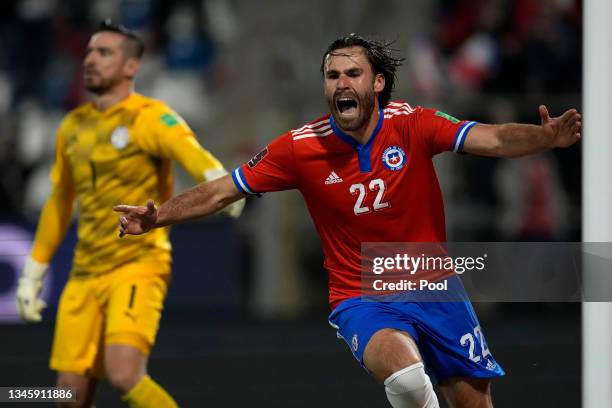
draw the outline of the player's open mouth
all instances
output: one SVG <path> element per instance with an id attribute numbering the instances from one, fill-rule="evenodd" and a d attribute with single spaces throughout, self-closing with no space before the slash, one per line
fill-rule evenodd
<path id="1" fill-rule="evenodd" d="M 357 110 L 358 104 L 356 100 L 351 97 L 341 97 L 336 100 L 336 106 L 338 111 L 341 116 L 345 117 L 349 117 L 357 115 Z"/>

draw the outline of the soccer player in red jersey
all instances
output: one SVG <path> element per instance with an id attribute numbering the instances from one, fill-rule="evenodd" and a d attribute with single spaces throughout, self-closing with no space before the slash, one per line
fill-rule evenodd
<path id="1" fill-rule="evenodd" d="M 321 239 L 329 281 L 331 312 L 329 320 L 349 346 L 360 364 L 383 384 L 392 407 L 439 407 L 429 376 L 424 372 L 424 362 L 437 380 L 449 404 L 454 407 L 491 406 L 490 378 L 505 374 L 488 349 L 478 321 L 469 301 L 453 302 L 366 302 L 361 299 L 361 242 L 444 242 L 446 238 L 442 196 L 432 161 L 434 155 L 447 151 L 497 157 L 514 157 L 572 145 L 580 139 L 581 116 L 574 108 L 552 119 L 545 106 L 540 106 L 541 125 L 517 124 L 488 125 L 458 120 L 442 112 L 390 101 L 399 59 L 393 56 L 387 45 L 352 34 L 332 42 L 324 54 L 322 64 L 325 95 L 331 112 L 299 128 L 281 135 L 251 160 L 223 179 L 201 184 L 157 207 L 150 200 L 145 207 L 119 205 L 114 209 L 120 213 L 120 234 L 141 234 L 155 228 L 199 218 L 213 213 L 243 196 L 290 189 L 300 189 Z"/>

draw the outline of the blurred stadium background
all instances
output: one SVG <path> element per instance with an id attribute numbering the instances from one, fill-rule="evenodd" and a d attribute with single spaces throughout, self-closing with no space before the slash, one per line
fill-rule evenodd
<path id="1" fill-rule="evenodd" d="M 47 370 L 55 308 L 70 266 L 74 227 L 54 260 L 46 294 L 49 305 L 42 325 L 28 326 L 18 324 L 13 301 L 19 270 L 30 245 L 39 212 L 49 191 L 48 173 L 53 155 L 54 132 L 64 114 L 88 98 L 81 84 L 81 62 L 91 30 L 108 16 L 143 34 L 147 48 L 136 91 L 164 100 L 185 118 L 201 140 L 231 170 L 276 136 L 326 112 L 319 67 L 323 51 L 334 38 L 352 32 L 395 41 L 395 49 L 407 59 L 399 72 L 395 98 L 443 110 L 457 117 L 492 123 L 515 121 L 537 123 L 537 104 L 545 103 L 555 115 L 570 107 L 581 108 L 582 4 L 577 0 L 393 0 L 382 3 L 371 0 L 248 1 L 244 0 L 165 1 L 161 0 L 6 0 L 0 3 L 0 340 L 0 385 L 53 385 L 55 375 Z M 358 367 L 327 323 L 327 281 L 318 240 L 298 193 L 286 192 L 251 200 L 239 223 L 217 218 L 173 228 L 174 276 L 149 369 L 183 406 L 345 407 L 385 406 L 384 391 Z M 435 159 L 445 196 L 449 241 L 580 241 L 581 147 L 577 147 L 513 161 L 443 155 Z M 580 304 L 486 304 L 476 305 L 492 351 L 509 374 L 492 385 L 495 406 L 578 407 L 581 399 Z M 98 407 L 121 406 L 118 398 L 107 387 L 100 391 Z M 193 182 L 178 168 L 176 191 L 186 188 Z M 237 371 L 250 381 L 243 385 L 235 381 Z"/>

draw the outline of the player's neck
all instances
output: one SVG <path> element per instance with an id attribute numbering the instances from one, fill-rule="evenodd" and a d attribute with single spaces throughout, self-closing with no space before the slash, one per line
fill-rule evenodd
<path id="1" fill-rule="evenodd" d="M 134 91 L 133 84 L 129 83 L 130 84 L 121 84 L 100 95 L 94 95 L 92 102 L 96 109 L 100 111 L 105 111 L 120 102 L 129 97 Z"/>
<path id="2" fill-rule="evenodd" d="M 356 130 L 352 131 L 343 131 L 354 139 L 361 144 L 366 144 L 371 137 L 378 122 L 380 112 L 377 103 L 368 121 L 360 128 Z"/>

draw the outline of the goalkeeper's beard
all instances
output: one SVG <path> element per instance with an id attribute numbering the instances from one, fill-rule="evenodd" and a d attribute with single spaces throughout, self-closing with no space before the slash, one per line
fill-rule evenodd
<path id="1" fill-rule="evenodd" d="M 99 77 L 98 76 L 99 80 L 88 80 L 86 77 L 84 81 L 86 89 L 94 94 L 99 96 L 104 94 L 114 88 L 116 84 L 121 81 L 117 78 L 105 78 Z"/>

